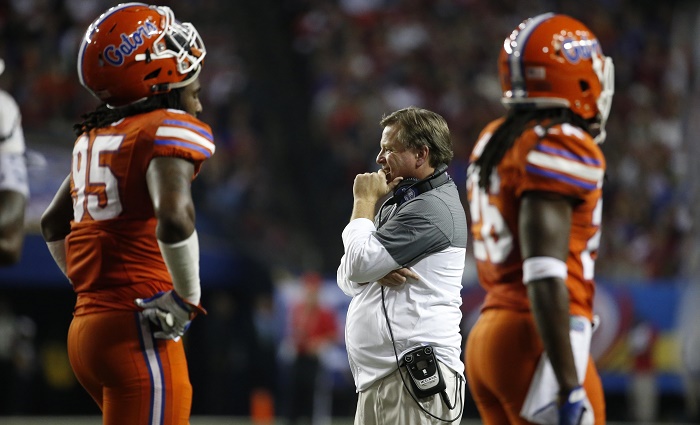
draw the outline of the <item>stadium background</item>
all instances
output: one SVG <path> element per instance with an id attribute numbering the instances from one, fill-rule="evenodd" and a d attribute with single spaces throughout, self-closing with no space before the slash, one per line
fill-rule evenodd
<path id="1" fill-rule="evenodd" d="M 606 387 L 609 417 L 615 422 L 632 419 L 627 395 L 637 371 L 651 371 L 658 393 L 657 420 L 670 423 L 693 420 L 687 413 L 681 346 L 699 320 L 694 310 L 698 302 L 700 247 L 698 231 L 698 134 L 698 5 L 696 1 L 610 0 L 572 1 L 462 0 L 180 0 L 159 2 L 172 7 L 179 20 L 194 22 L 209 49 L 202 78 L 203 120 L 213 126 L 218 150 L 193 185 L 202 250 L 203 299 L 211 314 L 195 322 L 186 338 L 194 389 L 193 414 L 250 417 L 253 397 L 262 390 L 272 395 L 277 416 L 285 415 L 284 383 L 288 376 L 287 323 L 289 305 L 302 295 L 300 282 L 307 273 L 320 273 L 325 279 L 320 300 L 337 311 L 341 326 L 348 301 L 332 282 L 342 250 L 340 234 L 351 212 L 351 183 L 356 173 L 374 170 L 382 114 L 411 104 L 441 112 L 451 126 L 456 157 L 448 172 L 463 188 L 467 156 L 482 125 L 502 113 L 495 60 L 504 38 L 523 18 L 547 11 L 568 13 L 588 24 L 616 65 L 616 91 L 604 152 L 608 160 L 602 242 L 597 268 L 600 284 L 597 307 L 603 321 L 593 347 Z M 66 360 L 65 339 L 75 296 L 52 261 L 37 231 L 37 220 L 68 171 L 73 140 L 72 125 L 97 102 L 77 83 L 75 60 L 80 37 L 96 15 L 117 2 L 101 0 L 1 0 L 0 5 L 0 54 L 8 67 L 0 79 L 0 87 L 12 93 L 21 107 L 29 160 L 32 197 L 27 218 L 28 235 L 21 264 L 0 271 L 0 416 L 97 415 L 96 407 L 73 377 Z M 329 370 L 325 416 L 348 419 L 354 411 L 355 395 L 347 368 L 342 334 L 323 359 Z M 466 259 L 464 280 L 464 336 L 468 331 L 482 295 L 476 281 L 471 257 Z M 639 326 L 645 326 L 657 336 L 641 355 L 634 355 Z M 477 419 L 475 407 L 467 400 L 465 418 Z"/>

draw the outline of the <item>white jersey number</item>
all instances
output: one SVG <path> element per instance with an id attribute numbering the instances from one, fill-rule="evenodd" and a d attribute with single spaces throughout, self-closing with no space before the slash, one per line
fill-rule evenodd
<path id="1" fill-rule="evenodd" d="M 512 234 L 498 208 L 489 203 L 489 194 L 479 186 L 479 170 L 477 166 L 469 175 L 468 187 L 471 192 L 470 202 L 470 213 L 473 225 L 480 224 L 480 232 L 481 240 L 474 239 L 474 254 L 476 259 L 482 261 L 489 261 L 495 264 L 499 264 L 505 260 L 513 249 L 513 239 Z M 491 187 L 498 187 L 498 176 L 494 171 L 491 180 Z"/>
<path id="2" fill-rule="evenodd" d="M 593 257 L 592 253 L 597 252 L 600 244 L 601 235 L 602 211 L 603 207 L 602 198 L 600 198 L 597 203 L 593 211 L 591 224 L 598 227 L 598 229 L 594 235 L 587 241 L 586 248 L 581 254 L 581 260 L 583 268 L 583 277 L 587 280 L 593 280 L 594 276 L 595 260 Z"/>
<path id="3" fill-rule="evenodd" d="M 469 173 L 467 186 L 471 193 L 469 204 L 473 226 L 480 224 L 480 235 L 483 240 L 474 240 L 474 255 L 477 260 L 490 262 L 496 264 L 503 263 L 513 249 L 513 239 L 512 234 L 498 208 L 489 203 L 489 194 L 479 186 L 479 172 L 477 166 L 473 171 Z M 599 228 L 587 242 L 586 249 L 581 252 L 581 261 L 583 268 L 583 277 L 587 280 L 592 280 L 594 276 L 595 259 L 592 254 L 599 249 L 601 234 L 600 226 L 602 221 L 602 199 L 599 199 L 593 212 L 591 224 Z M 489 186 L 499 188 L 499 178 L 494 169 Z"/>
<path id="4" fill-rule="evenodd" d="M 123 136 L 115 135 L 96 136 L 91 145 L 88 136 L 82 135 L 76 143 L 73 150 L 72 167 L 72 176 L 75 194 L 74 205 L 74 222 L 82 222 L 86 212 L 95 220 L 106 220 L 118 216 L 122 211 L 122 205 L 119 197 L 118 182 L 111 169 L 102 162 L 105 154 L 116 152 L 119 148 L 123 140 Z"/>

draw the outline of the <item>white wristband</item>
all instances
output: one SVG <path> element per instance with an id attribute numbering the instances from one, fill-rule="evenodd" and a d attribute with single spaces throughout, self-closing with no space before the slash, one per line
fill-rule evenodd
<path id="1" fill-rule="evenodd" d="M 553 277 L 566 280 L 567 274 L 567 266 L 564 261 L 551 257 L 531 257 L 523 261 L 523 283 L 526 284 L 534 280 Z"/>
<path id="2" fill-rule="evenodd" d="M 47 241 L 46 243 L 50 253 L 63 274 L 67 276 L 66 253 L 65 243 L 65 239 L 61 239 L 54 241 Z"/>
<path id="3" fill-rule="evenodd" d="M 175 291 L 179 296 L 194 305 L 199 305 L 201 295 L 201 291 L 199 273 L 199 249 L 198 236 L 195 229 L 191 236 L 182 241 L 170 244 L 157 240 L 165 263 L 172 278 Z"/>

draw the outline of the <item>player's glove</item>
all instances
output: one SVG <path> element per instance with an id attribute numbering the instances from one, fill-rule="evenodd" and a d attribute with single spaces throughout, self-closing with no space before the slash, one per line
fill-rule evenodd
<path id="1" fill-rule="evenodd" d="M 184 300 L 173 290 L 165 292 L 160 292 L 148 299 L 135 299 L 136 305 L 144 309 L 142 314 L 146 317 L 153 323 L 160 327 L 160 330 L 153 333 L 155 337 L 161 339 L 172 339 L 176 341 L 186 332 L 195 316 L 199 313 L 206 314 L 205 310 Z"/>
<path id="2" fill-rule="evenodd" d="M 564 403 L 559 408 L 559 425 L 594 425 L 594 420 L 593 410 L 589 401 L 585 390 L 581 385 L 569 392 Z"/>

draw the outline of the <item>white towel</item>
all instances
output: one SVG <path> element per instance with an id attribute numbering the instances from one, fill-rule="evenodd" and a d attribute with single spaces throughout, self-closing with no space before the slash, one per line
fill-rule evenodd
<path id="1" fill-rule="evenodd" d="M 521 417 L 531 422 L 544 425 L 558 425 L 558 411 L 557 400 L 559 388 L 553 369 L 547 355 L 543 352 L 534 375 L 526 398 L 520 413 Z M 582 383 L 585 377 L 588 361 L 592 330 L 591 322 L 582 316 L 571 316 L 570 321 L 570 337 L 579 383 Z M 593 414 L 584 417 L 582 425 L 593 424 Z"/>

